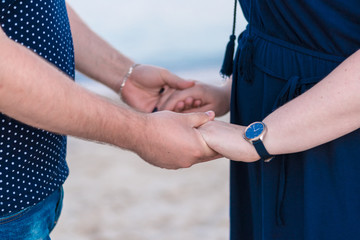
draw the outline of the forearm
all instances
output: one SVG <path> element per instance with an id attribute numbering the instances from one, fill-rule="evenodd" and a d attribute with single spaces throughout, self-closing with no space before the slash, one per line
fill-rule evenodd
<path id="1" fill-rule="evenodd" d="M 0 111 L 5 114 L 29 125 L 61 134 L 70 135 L 82 138 L 109 143 L 121 147 L 132 149 L 136 136 L 136 131 L 141 130 L 143 122 L 142 121 L 143 116 L 128 109 L 120 107 L 98 96 L 87 91 L 76 84 L 53 66 L 24 47 L 8 39 L 2 31 L 0 31 L 0 47 L 1 51 L 0 60 Z"/>
<path id="2" fill-rule="evenodd" d="M 103 83 L 115 91 L 118 92 L 120 88 L 121 82 L 129 68 L 133 64 L 132 60 L 125 56 L 115 49 L 108 43 L 91 30 L 81 19 L 71 7 L 68 3 L 67 5 L 68 13 L 71 27 L 74 45 L 76 69 L 91 78 Z"/>
<path id="3" fill-rule="evenodd" d="M 299 152 L 307 150 L 341 137 L 353 131 L 357 130 L 360 126 L 360 72 L 358 67 L 360 63 L 360 51 L 351 56 L 320 82 L 303 94 L 278 109 L 266 117 L 263 121 L 267 126 L 268 131 L 263 140 L 265 146 L 269 153 L 275 155 L 285 154 Z M 238 161 L 249 162 L 258 161 L 260 157 L 253 146 L 243 138 L 245 126 L 236 125 L 222 122 L 210 122 L 200 127 L 199 130 L 210 147 L 227 158 Z"/>
<path id="4" fill-rule="evenodd" d="M 268 127 L 268 132 L 263 143 L 271 154 L 282 154 L 303 151 L 312 148 L 330 141 L 352 132 L 360 127 L 360 73 L 359 69 L 360 59 L 360 51 L 358 51 L 346 60 L 324 79 L 312 88 L 303 94 L 272 113 L 264 121 Z"/>

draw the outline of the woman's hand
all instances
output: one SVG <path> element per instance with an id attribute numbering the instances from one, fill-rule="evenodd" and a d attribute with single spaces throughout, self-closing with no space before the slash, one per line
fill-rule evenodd
<path id="1" fill-rule="evenodd" d="M 170 96 L 167 96 L 165 101 L 161 101 L 158 106 L 158 110 L 168 110 L 172 111 L 185 113 L 194 112 L 203 112 L 207 111 L 212 110 L 216 113 L 216 116 L 221 116 L 225 114 L 229 111 L 230 105 L 230 100 L 231 84 L 230 82 L 223 86 L 216 86 L 204 83 L 196 82 L 195 86 L 182 90 L 178 91 L 174 91 Z"/>
<path id="2" fill-rule="evenodd" d="M 210 148 L 227 158 L 237 161 L 248 162 L 253 162 L 259 160 L 260 158 L 252 144 L 246 141 L 243 137 L 245 127 L 224 122 L 220 121 L 211 121 L 197 128 Z"/>

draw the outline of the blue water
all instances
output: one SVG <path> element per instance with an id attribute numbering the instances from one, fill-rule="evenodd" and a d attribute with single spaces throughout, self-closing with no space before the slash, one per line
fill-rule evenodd
<path id="1" fill-rule="evenodd" d="M 116 48 L 137 62 L 162 66 L 174 71 L 215 67 L 220 68 L 226 44 L 232 29 L 233 5 L 233 0 L 154 0 L 150 1 L 144 0 L 104 0 L 100 1 L 78 0 L 67 0 L 70 4 L 88 24 L 95 31 L 109 42 Z M 245 28 L 245 22 L 239 10 L 237 25 L 237 34 Z"/>

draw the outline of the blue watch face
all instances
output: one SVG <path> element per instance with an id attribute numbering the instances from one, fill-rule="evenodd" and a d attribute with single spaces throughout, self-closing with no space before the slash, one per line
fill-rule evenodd
<path id="1" fill-rule="evenodd" d="M 264 130 L 264 126 L 261 122 L 257 122 L 252 124 L 248 127 L 248 128 L 245 133 L 245 136 L 249 139 L 253 139 L 261 135 Z"/>

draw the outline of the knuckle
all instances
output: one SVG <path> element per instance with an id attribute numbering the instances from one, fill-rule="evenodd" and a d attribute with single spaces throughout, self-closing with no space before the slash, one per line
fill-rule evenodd
<path id="1" fill-rule="evenodd" d="M 159 71 L 160 71 L 160 75 L 163 77 L 165 77 L 169 76 L 170 72 L 170 71 L 164 68 L 160 68 Z"/>
<path id="2" fill-rule="evenodd" d="M 189 168 L 194 164 L 190 161 L 185 161 L 181 164 L 181 168 Z"/>
<path id="3" fill-rule="evenodd" d="M 197 149 L 193 151 L 193 155 L 195 159 L 200 159 L 203 155 L 202 151 Z"/>

